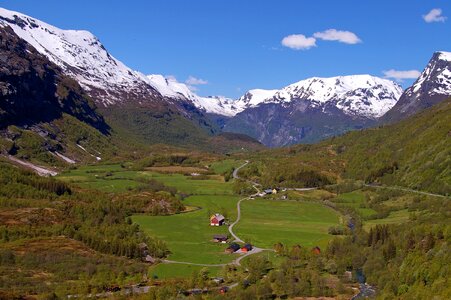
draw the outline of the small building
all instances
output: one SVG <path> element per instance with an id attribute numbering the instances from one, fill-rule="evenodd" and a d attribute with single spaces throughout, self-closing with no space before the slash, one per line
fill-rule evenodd
<path id="1" fill-rule="evenodd" d="M 321 249 L 317 246 L 313 247 L 315 248 L 311 248 L 313 249 L 311 250 L 313 254 L 319 255 L 321 253 Z"/>
<path id="2" fill-rule="evenodd" d="M 251 244 L 246 244 L 241 248 L 241 252 L 246 253 L 252 250 L 253 248 Z"/>
<path id="3" fill-rule="evenodd" d="M 273 193 L 273 189 L 266 189 L 265 188 L 264 193 L 268 195 L 268 194 L 272 194 Z"/>
<path id="4" fill-rule="evenodd" d="M 215 277 L 217 278 L 213 278 L 212 281 L 218 284 L 220 284 L 224 282 L 224 279 L 221 277 Z"/>
<path id="5" fill-rule="evenodd" d="M 223 234 L 215 234 L 217 235 L 213 235 L 213 241 L 219 243 L 226 243 L 228 239 L 228 236 Z"/>
<path id="6" fill-rule="evenodd" d="M 228 248 L 226 248 L 225 252 L 228 253 L 233 253 L 239 250 L 240 249 L 240 245 L 236 243 L 231 243 Z"/>
<path id="7" fill-rule="evenodd" d="M 272 194 L 277 194 L 278 190 L 279 189 L 273 188 L 272 190 Z"/>
<path id="8" fill-rule="evenodd" d="M 213 226 L 221 226 L 223 225 L 225 221 L 225 217 L 223 215 L 216 213 L 210 217 L 210 225 Z"/>

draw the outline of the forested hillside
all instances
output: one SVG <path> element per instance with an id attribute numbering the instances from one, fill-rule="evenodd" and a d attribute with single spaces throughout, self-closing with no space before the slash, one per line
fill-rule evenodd
<path id="1" fill-rule="evenodd" d="M 348 178 L 363 180 L 369 183 L 380 183 L 390 185 L 399 185 L 414 189 L 428 191 L 443 194 L 451 194 L 451 98 L 442 103 L 400 122 L 392 125 L 377 128 L 351 132 L 339 137 L 332 138 L 315 145 L 301 145 L 264 152 L 255 156 L 255 161 L 242 171 L 250 177 L 258 178 L 266 185 L 306 186 L 309 184 L 322 185 Z M 300 174 L 306 172 L 310 173 L 307 177 Z"/>

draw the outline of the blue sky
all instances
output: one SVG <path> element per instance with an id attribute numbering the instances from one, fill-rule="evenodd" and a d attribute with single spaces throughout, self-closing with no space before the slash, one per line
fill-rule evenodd
<path id="1" fill-rule="evenodd" d="M 424 68 L 435 50 L 451 51 L 451 0 L 385 0 L 373 1 L 351 0 L 347 1 L 245 0 L 200 1 L 176 0 L 141 1 L 91 0 L 64 1 L 58 0 L 2 0 L 0 6 L 27 14 L 63 29 L 87 29 L 99 38 L 111 54 L 132 68 L 147 74 L 161 74 L 175 76 L 180 82 L 192 77 L 191 83 L 197 88 L 200 95 L 223 95 L 235 98 L 252 88 L 280 88 L 294 82 L 313 76 L 330 76 L 360 74 L 369 74 L 384 77 L 384 71 L 395 77 L 413 77 Z M 401 84 L 406 88 L 414 80 L 406 78 Z"/>

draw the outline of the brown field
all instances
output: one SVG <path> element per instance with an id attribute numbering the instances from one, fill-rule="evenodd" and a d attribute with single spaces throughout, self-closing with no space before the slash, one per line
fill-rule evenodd
<path id="1" fill-rule="evenodd" d="M 22 208 L 18 209 L 4 210 L 0 211 L 0 225 L 26 225 L 30 224 L 37 225 L 45 225 L 56 224 L 60 223 L 63 218 L 62 213 L 58 210 L 51 208 Z"/>
<path id="2" fill-rule="evenodd" d="M 87 256 L 91 256 L 96 254 L 96 252 L 90 248 L 85 245 L 81 242 L 62 236 L 57 237 L 41 238 L 34 239 L 18 244 L 14 244 L 11 249 L 16 253 L 22 255 L 26 253 L 32 253 L 51 252 L 55 253 L 58 252 L 75 253 L 78 255 Z"/>

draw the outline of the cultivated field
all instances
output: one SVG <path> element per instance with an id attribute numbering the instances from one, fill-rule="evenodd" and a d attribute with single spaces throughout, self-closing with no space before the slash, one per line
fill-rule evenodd
<path id="1" fill-rule="evenodd" d="M 187 198 L 184 202 L 185 205 L 202 207 L 201 209 L 191 212 L 168 216 L 157 216 L 137 215 L 133 216 L 132 220 L 140 225 L 144 231 L 165 241 L 172 253 L 168 258 L 170 260 L 196 263 L 207 264 L 218 264 L 231 262 L 236 256 L 223 253 L 227 245 L 210 242 L 214 234 L 227 234 L 227 226 L 213 227 L 209 226 L 209 218 L 211 214 L 217 212 L 226 214 L 233 220 L 236 215 L 236 211 L 234 209 L 239 198 L 235 196 L 221 195 L 200 195 Z"/>
<path id="2" fill-rule="evenodd" d="M 328 227 L 339 225 L 339 217 L 338 213 L 331 209 L 320 204 L 311 202 L 277 201 L 272 200 L 254 199 L 256 200 L 244 201 L 241 206 L 242 214 L 242 218 L 235 228 L 236 233 L 242 238 L 263 248 L 272 248 L 275 243 L 281 242 L 289 246 L 297 244 L 307 247 L 320 246 L 321 248 L 325 247 L 332 236 L 328 234 Z"/>

